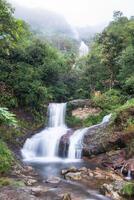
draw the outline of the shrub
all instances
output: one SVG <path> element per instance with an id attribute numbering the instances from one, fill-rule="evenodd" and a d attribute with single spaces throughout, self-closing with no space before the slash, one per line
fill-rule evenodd
<path id="1" fill-rule="evenodd" d="M 0 173 L 5 173 L 9 171 L 10 170 L 14 160 L 13 157 L 12 153 L 10 151 L 4 142 L 0 140 Z"/>
<path id="2" fill-rule="evenodd" d="M 107 112 L 108 113 L 117 108 L 124 102 L 124 98 L 120 93 L 119 91 L 112 89 L 104 93 L 99 95 L 100 96 L 95 96 L 92 98 L 95 105 L 96 106 L 101 108 L 102 110 Z"/>
<path id="3" fill-rule="evenodd" d="M 134 195 L 134 183 L 126 183 L 123 187 L 121 191 L 122 195 L 130 197 L 133 197 Z"/>

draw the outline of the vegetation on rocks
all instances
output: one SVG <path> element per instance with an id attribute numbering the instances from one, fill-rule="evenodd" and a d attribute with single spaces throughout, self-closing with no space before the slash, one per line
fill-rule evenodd
<path id="1" fill-rule="evenodd" d="M 130 197 L 134 197 L 134 183 L 126 183 L 123 187 L 121 191 L 122 195 L 123 195 L 129 198 Z"/>
<path id="2" fill-rule="evenodd" d="M 7 173 L 11 168 L 14 160 L 13 156 L 11 152 L 8 148 L 6 144 L 2 141 L 0 139 L 0 173 Z"/>

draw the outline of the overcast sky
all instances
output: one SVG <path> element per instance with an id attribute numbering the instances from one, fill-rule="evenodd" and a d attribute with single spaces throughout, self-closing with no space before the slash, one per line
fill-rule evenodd
<path id="1" fill-rule="evenodd" d="M 46 9 L 48 10 L 55 11 L 65 16 L 65 17 L 69 23 L 75 26 L 84 26 L 88 25 L 90 26 L 94 26 L 108 22 L 112 19 L 113 11 L 118 10 L 123 11 L 124 15 L 129 17 L 134 15 L 134 0 L 8 0 L 17 9 L 17 5 L 25 7 Z"/>

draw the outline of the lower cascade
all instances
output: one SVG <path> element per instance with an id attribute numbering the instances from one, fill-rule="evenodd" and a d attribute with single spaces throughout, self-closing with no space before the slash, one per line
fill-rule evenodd
<path id="1" fill-rule="evenodd" d="M 46 159 L 48 161 L 52 161 L 52 162 L 58 159 L 62 159 L 58 156 L 60 140 L 64 135 L 68 134 L 70 129 L 65 125 L 66 104 L 67 103 L 50 103 L 48 107 L 48 114 L 49 118 L 48 121 L 48 125 L 46 128 L 29 139 L 27 139 L 21 151 L 24 160 L 29 161 L 38 161 L 42 159 Z M 109 121 L 111 115 L 106 115 L 108 116 L 105 116 L 100 124 L 92 126 L 88 128 L 79 129 L 74 132 L 70 137 L 69 140 L 69 144 L 67 158 L 70 159 L 80 159 L 82 158 L 82 154 L 83 144 L 82 145 L 84 134 L 92 128 Z"/>
<path id="2" fill-rule="evenodd" d="M 48 161 L 57 157 L 58 157 L 58 150 L 60 139 L 63 135 L 67 133 L 68 129 L 65 124 L 65 117 L 66 107 L 66 103 L 60 103 L 62 104 L 54 103 L 50 103 L 48 109 L 49 119 L 48 126 L 44 130 L 39 133 L 38 133 L 31 138 L 26 140 L 26 141 L 22 150 L 21 150 L 23 158 L 27 160 L 32 160 L 42 158 L 48 158 Z"/>

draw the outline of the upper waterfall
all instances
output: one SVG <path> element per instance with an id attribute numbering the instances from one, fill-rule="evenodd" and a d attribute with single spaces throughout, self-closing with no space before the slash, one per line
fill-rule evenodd
<path id="1" fill-rule="evenodd" d="M 61 127 L 65 126 L 65 119 L 66 107 L 66 103 L 62 103 L 60 104 L 56 103 L 52 103 L 50 104 L 49 105 L 48 109 L 49 117 L 49 121 L 48 126 L 51 127 Z"/>
<path id="2" fill-rule="evenodd" d="M 89 51 L 89 49 L 87 45 L 86 45 L 84 41 L 81 41 L 79 49 L 79 56 L 82 57 L 87 55 Z"/>
<path id="3" fill-rule="evenodd" d="M 68 130 L 65 124 L 65 123 L 66 103 L 51 103 L 50 105 L 49 103 L 48 112 L 49 118 L 48 127 L 47 127 L 39 133 L 35 134 L 32 138 L 26 140 L 22 150 L 21 150 L 23 158 L 29 161 L 38 160 L 38 161 L 43 158 L 47 159 L 49 161 L 54 161 L 58 156 L 58 150 L 60 139 L 63 135 L 67 133 Z"/>

